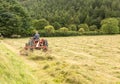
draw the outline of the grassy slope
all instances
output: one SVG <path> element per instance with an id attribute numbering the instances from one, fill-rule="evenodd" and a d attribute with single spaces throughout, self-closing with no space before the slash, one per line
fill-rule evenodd
<path id="1" fill-rule="evenodd" d="M 34 71 L 34 75 L 39 78 L 39 83 L 44 84 L 119 84 L 120 82 L 120 39 L 120 35 L 117 35 L 113 36 L 89 36 L 73 37 L 47 38 L 49 43 L 49 52 L 45 53 L 36 50 L 27 57 L 27 60 L 30 60 L 38 64 L 38 68 Z M 28 41 L 28 37 L 27 39 L 6 39 L 4 42 L 10 45 L 17 50 L 24 46 L 24 43 Z"/>
<path id="2" fill-rule="evenodd" d="M 36 84 L 36 80 L 33 76 L 30 68 L 21 60 L 19 56 L 18 56 L 14 53 L 8 49 L 1 43 L 0 44 L 0 84 Z"/>

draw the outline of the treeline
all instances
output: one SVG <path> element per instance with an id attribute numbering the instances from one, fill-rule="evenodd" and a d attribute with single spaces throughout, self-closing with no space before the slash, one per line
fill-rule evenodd
<path id="1" fill-rule="evenodd" d="M 26 12 L 26 10 L 15 0 L 0 0 L 0 34 L 4 35 L 2 36 L 6 36 L 8 37 L 12 35 L 13 34 L 18 34 L 22 35 L 27 32 L 25 31 L 28 30 L 30 27 L 30 18 L 28 14 L 28 12 Z"/>
<path id="2" fill-rule="evenodd" d="M 91 34 L 95 35 L 100 34 L 113 34 L 120 33 L 120 4 L 119 6 L 120 0 L 16 0 L 18 1 L 13 0 L 9 1 L 10 0 L 0 0 L 3 2 L 1 3 L 0 3 L 4 8 L 4 10 L 8 10 L 7 8 L 3 6 L 3 4 L 7 4 L 12 6 L 9 7 L 19 6 L 18 9 L 17 9 L 14 11 L 10 9 L 9 13 L 11 14 L 11 13 L 15 14 L 21 18 L 18 18 L 22 20 L 15 21 L 18 22 L 19 22 L 19 28 L 13 27 L 13 28 L 18 30 L 19 29 L 20 33 L 15 33 L 20 35 L 27 36 L 33 34 L 33 31 L 36 30 L 40 31 L 40 33 L 44 36 L 61 36 L 78 35 L 87 34 L 87 35 Z M 10 29 L 7 25 L 6 28 L 6 29 Z M 18 14 L 22 14 L 24 12 L 23 16 L 22 16 Z M 0 25 L 1 26 L 0 28 L 4 28 L 5 27 Z M 24 20 L 21 19 L 25 19 L 25 22 L 23 23 Z M 1 19 L 1 14 L 0 16 L 0 21 Z M 15 5 L 11 5 L 12 3 Z M 3 15 L 2 18 L 4 18 Z"/>

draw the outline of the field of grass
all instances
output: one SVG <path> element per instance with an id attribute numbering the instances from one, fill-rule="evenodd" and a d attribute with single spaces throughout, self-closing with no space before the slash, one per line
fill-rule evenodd
<path id="1" fill-rule="evenodd" d="M 20 58 L 33 69 L 31 74 L 35 77 L 36 81 L 40 83 L 37 84 L 120 84 L 120 39 L 120 35 L 115 35 L 111 36 L 89 36 L 69 37 L 61 37 L 45 38 L 47 39 L 49 44 L 49 49 L 47 53 L 43 52 L 40 50 L 36 50 L 33 52 L 29 52 L 29 56 L 21 56 Z M 20 39 L 5 39 L 3 40 L 4 44 L 7 48 L 11 50 L 11 53 L 16 54 L 17 54 L 16 57 L 19 56 L 19 50 L 21 50 L 24 46 L 24 45 L 28 40 L 28 38 L 22 38 Z M 8 52 L 3 50 L 2 52 Z M 38 83 L 34 83 L 32 84 L 36 84 Z"/>
<path id="2" fill-rule="evenodd" d="M 32 72 L 32 69 L 28 66 L 27 65 L 19 56 L 10 50 L 4 45 L 2 45 L 4 44 L 0 42 L 0 84 L 32 84 L 37 83 L 37 80 L 34 76 Z"/>

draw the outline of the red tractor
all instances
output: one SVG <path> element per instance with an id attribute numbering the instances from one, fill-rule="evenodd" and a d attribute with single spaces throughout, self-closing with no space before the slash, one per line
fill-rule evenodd
<path id="1" fill-rule="evenodd" d="M 42 39 L 38 40 L 31 39 L 27 44 L 26 42 L 24 49 L 26 50 L 30 49 L 32 52 L 34 49 L 38 49 L 38 50 L 42 49 L 43 51 L 47 51 L 48 49 L 48 43 L 46 39 Z"/>

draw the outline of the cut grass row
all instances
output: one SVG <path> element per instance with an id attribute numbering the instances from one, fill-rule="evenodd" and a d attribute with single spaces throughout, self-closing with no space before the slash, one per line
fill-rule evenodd
<path id="1" fill-rule="evenodd" d="M 98 36 L 84 37 L 86 36 L 80 37 L 69 37 L 51 38 L 47 38 L 49 43 L 49 48 L 50 52 L 44 53 L 43 53 L 40 51 L 35 51 L 29 55 L 27 60 L 31 60 L 37 63 L 38 65 L 38 70 L 36 70 L 34 75 L 39 78 L 41 78 L 39 80 L 41 84 L 86 84 L 119 84 L 120 80 L 120 67 L 119 63 L 120 63 L 119 51 L 120 45 L 119 46 L 120 40 L 116 38 L 120 38 L 119 34 L 118 36 Z M 4 41 L 16 49 L 19 49 L 24 46 L 24 43 L 27 42 L 28 39 L 7 39 Z"/>

